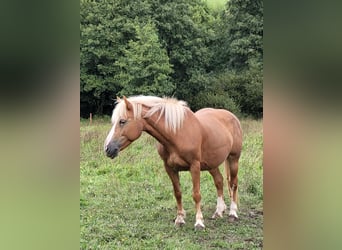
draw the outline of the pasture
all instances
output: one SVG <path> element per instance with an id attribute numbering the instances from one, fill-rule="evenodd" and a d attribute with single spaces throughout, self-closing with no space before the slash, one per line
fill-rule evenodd
<path id="1" fill-rule="evenodd" d="M 263 242 L 263 169 L 262 165 L 263 149 L 263 140 L 262 121 L 258 121 L 246 119 L 241 121 L 244 137 L 243 149 L 239 167 L 239 220 L 232 223 L 228 222 L 228 214 L 224 214 L 223 218 L 211 219 L 216 207 L 216 189 L 209 173 L 205 171 L 201 172 L 201 182 L 202 210 L 206 227 L 204 230 L 194 230 L 195 207 L 192 197 L 192 184 L 189 172 L 180 172 L 180 177 L 184 208 L 187 212 L 186 223 L 182 228 L 175 227 L 173 221 L 176 216 L 176 205 L 171 182 L 164 169 L 163 164 L 156 150 L 156 140 L 145 133 L 129 147 L 120 153 L 118 157 L 113 160 L 106 157 L 103 151 L 103 143 L 111 126 L 109 117 L 95 120 L 90 125 L 88 120 L 81 120 L 80 137 L 81 148 L 80 161 L 80 245 L 81 249 L 261 249 Z M 226 181 L 224 187 L 225 203 L 229 205 L 227 186 Z M 222 174 L 224 166 L 219 166 Z"/>

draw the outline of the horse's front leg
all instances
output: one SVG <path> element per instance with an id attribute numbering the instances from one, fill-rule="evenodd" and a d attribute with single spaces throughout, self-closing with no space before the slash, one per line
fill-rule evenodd
<path id="1" fill-rule="evenodd" d="M 182 200 L 182 196 L 180 188 L 179 175 L 178 171 L 176 171 L 166 165 L 165 166 L 166 171 L 170 178 L 172 182 L 174 191 L 174 195 L 176 199 L 177 205 L 177 216 L 175 220 L 175 225 L 178 226 L 182 226 L 184 223 L 185 225 L 185 220 L 184 220 L 186 216 L 185 210 L 183 209 Z"/>
<path id="2" fill-rule="evenodd" d="M 191 165 L 190 170 L 192 178 L 193 186 L 193 198 L 195 203 L 196 213 L 196 217 L 195 228 L 198 229 L 205 228 L 204 224 L 203 217 L 201 210 L 201 203 L 200 184 L 200 162 L 197 161 L 192 164 Z"/>

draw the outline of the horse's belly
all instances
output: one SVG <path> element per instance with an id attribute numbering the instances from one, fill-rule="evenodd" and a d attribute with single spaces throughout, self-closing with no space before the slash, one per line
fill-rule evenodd
<path id="1" fill-rule="evenodd" d="M 168 158 L 167 161 L 167 165 L 174 169 L 178 171 L 187 171 L 191 168 L 189 168 L 189 164 L 186 162 L 181 158 L 175 154 L 171 154 Z"/>
<path id="2" fill-rule="evenodd" d="M 180 157 L 176 154 L 172 154 L 167 157 L 167 161 L 166 161 L 168 166 L 177 171 L 189 171 L 190 169 L 190 164 L 182 158 Z M 208 161 L 205 160 L 200 162 L 200 170 L 203 171 L 210 170 L 216 167 L 221 164 L 224 160 L 225 159 L 221 160 L 219 158 L 215 158 Z M 218 161 L 218 163 L 215 162 Z"/>
<path id="3" fill-rule="evenodd" d="M 173 167 L 171 168 L 177 171 L 190 171 L 190 167 L 188 166 L 174 165 L 170 166 Z M 201 167 L 200 170 L 203 171 L 207 171 L 212 169 L 212 167 L 209 167 L 209 166 L 205 164 L 203 166 L 201 163 Z"/>
<path id="4" fill-rule="evenodd" d="M 170 157 L 167 162 L 170 167 L 177 171 L 189 171 L 190 169 L 190 165 L 186 162 L 181 159 L 182 158 L 176 157 Z M 208 165 L 207 162 L 201 162 L 200 165 L 200 170 L 203 171 L 210 170 L 214 167 Z"/>
<path id="5" fill-rule="evenodd" d="M 201 162 L 200 165 L 200 170 L 203 171 L 210 170 L 213 168 L 210 166 L 205 162 Z"/>

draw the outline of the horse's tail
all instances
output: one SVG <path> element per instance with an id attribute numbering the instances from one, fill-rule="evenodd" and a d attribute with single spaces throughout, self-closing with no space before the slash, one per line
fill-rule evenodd
<path id="1" fill-rule="evenodd" d="M 230 167 L 228 157 L 224 162 L 225 170 L 227 181 L 228 190 L 229 194 L 230 200 L 233 200 L 233 190 L 231 188 L 231 184 Z M 238 190 L 236 190 L 237 205 L 239 205 L 239 203 Z"/>
<path id="2" fill-rule="evenodd" d="M 228 159 L 227 158 L 224 162 L 226 176 L 228 189 L 230 199 L 232 199 L 232 191 L 230 185 L 231 178 L 230 177 L 230 168 Z"/>

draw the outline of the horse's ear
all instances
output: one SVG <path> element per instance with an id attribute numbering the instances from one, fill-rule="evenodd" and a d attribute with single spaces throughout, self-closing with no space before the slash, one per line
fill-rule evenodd
<path id="1" fill-rule="evenodd" d="M 133 110 L 132 104 L 131 104 L 125 96 L 123 96 L 123 98 L 125 102 L 127 110 Z"/>
<path id="2" fill-rule="evenodd" d="M 120 96 L 119 98 L 117 95 L 116 100 L 117 103 L 121 102 Z"/>

